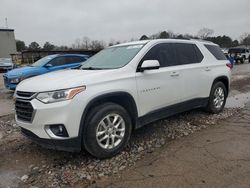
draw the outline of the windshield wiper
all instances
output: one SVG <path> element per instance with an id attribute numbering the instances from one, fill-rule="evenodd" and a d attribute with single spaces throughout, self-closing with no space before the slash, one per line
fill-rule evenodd
<path id="1" fill-rule="evenodd" d="M 91 67 L 85 67 L 80 69 L 84 70 L 103 70 L 103 68 Z"/>

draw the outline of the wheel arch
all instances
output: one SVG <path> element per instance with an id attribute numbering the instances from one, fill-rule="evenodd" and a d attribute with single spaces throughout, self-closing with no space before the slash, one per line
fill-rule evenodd
<path id="1" fill-rule="evenodd" d="M 126 109 L 130 116 L 131 117 L 133 129 L 136 127 L 136 123 L 138 118 L 138 112 L 136 103 L 132 95 L 126 92 L 111 92 L 113 93 L 103 94 L 101 95 L 96 97 L 89 102 L 84 110 L 80 123 L 80 126 L 78 135 L 81 139 L 81 142 L 84 135 L 84 130 L 87 118 L 92 109 L 98 105 L 108 102 L 112 102 L 117 104 L 120 105 Z"/>
<path id="2" fill-rule="evenodd" d="M 228 97 L 229 89 L 230 89 L 229 80 L 227 76 L 220 76 L 216 78 L 215 78 L 212 84 L 211 88 L 210 92 L 211 91 L 214 84 L 218 82 L 222 82 L 225 86 L 227 91 L 227 95 Z"/>

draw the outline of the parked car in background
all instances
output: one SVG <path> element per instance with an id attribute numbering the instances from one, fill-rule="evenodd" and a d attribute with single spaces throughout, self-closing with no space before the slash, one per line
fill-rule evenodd
<path id="1" fill-rule="evenodd" d="M 244 63 L 247 60 L 250 64 L 250 53 L 249 49 L 245 48 L 231 48 L 228 50 L 228 54 L 234 57 L 236 62 L 236 63 L 240 61 L 240 63 Z"/>
<path id="2" fill-rule="evenodd" d="M 113 156 L 122 150 L 128 144 L 132 131 L 154 121 L 195 108 L 203 108 L 212 113 L 220 113 L 223 109 L 230 89 L 231 71 L 232 66 L 226 58 L 218 45 L 210 42 L 203 42 L 192 40 L 160 39 L 149 41 L 140 41 L 113 46 L 103 50 L 86 61 L 80 69 L 55 72 L 25 80 L 18 85 L 15 92 L 16 120 L 23 134 L 44 146 L 55 149 L 71 151 L 79 151 L 84 148 L 92 155 L 99 158 L 105 158 Z"/>
<path id="3" fill-rule="evenodd" d="M 0 58 L 0 71 L 6 71 L 10 70 L 14 68 L 14 64 L 11 59 L 12 58 Z"/>
<path id="4" fill-rule="evenodd" d="M 16 86 L 23 80 L 29 78 L 46 73 L 65 69 L 70 69 L 80 67 L 82 62 L 86 61 L 87 60 L 89 56 L 85 55 L 75 54 L 57 54 L 53 55 L 50 55 L 43 58 L 37 61 L 31 65 L 15 69 L 12 70 L 3 75 L 4 79 L 4 83 L 6 88 L 11 90 L 15 90 Z"/>

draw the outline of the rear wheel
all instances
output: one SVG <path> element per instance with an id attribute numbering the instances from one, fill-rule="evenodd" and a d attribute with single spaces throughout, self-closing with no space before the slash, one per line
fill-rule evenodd
<path id="1" fill-rule="evenodd" d="M 125 147 L 129 140 L 132 130 L 132 126 L 131 119 L 126 110 L 121 106 L 117 104 L 111 103 L 105 103 L 93 109 L 89 115 L 86 126 L 87 126 L 85 131 L 83 140 L 85 148 L 89 153 L 98 158 L 106 158 L 114 156 L 118 153 Z"/>
<path id="2" fill-rule="evenodd" d="M 240 61 L 242 65 L 245 61 L 245 58 L 244 57 L 240 60 Z"/>
<path id="3" fill-rule="evenodd" d="M 221 113 L 219 112 L 223 111 L 226 101 L 227 95 L 227 91 L 225 85 L 221 82 L 216 82 L 212 87 L 210 94 L 209 100 L 207 108 L 208 111 L 212 113 Z"/>

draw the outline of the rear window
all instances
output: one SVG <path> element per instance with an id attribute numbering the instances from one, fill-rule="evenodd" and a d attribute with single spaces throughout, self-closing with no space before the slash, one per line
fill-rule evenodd
<path id="1" fill-rule="evenodd" d="M 222 51 L 219 46 L 213 45 L 205 45 L 205 46 L 210 52 L 217 60 L 227 60 L 226 56 L 225 55 Z"/>
<path id="2" fill-rule="evenodd" d="M 196 63 L 200 63 L 202 61 L 203 57 L 203 56 L 198 48 L 195 44 L 177 43 L 173 45 L 174 46 L 176 50 L 177 54 L 178 62 L 179 65 L 191 64 Z"/>

